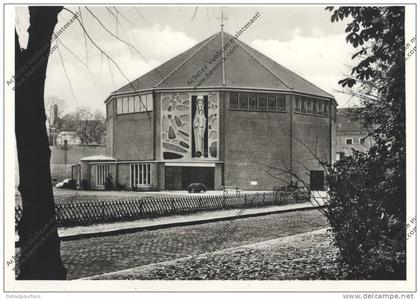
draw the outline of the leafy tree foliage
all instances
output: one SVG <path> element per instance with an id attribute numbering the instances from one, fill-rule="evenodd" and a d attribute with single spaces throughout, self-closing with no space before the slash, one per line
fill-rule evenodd
<path id="1" fill-rule="evenodd" d="M 344 87 L 354 89 L 366 96 L 361 98 L 362 107 L 359 117 L 367 128 L 373 128 L 371 134 L 376 144 L 366 153 L 354 151 L 353 156 L 344 159 L 329 167 L 327 182 L 330 189 L 331 204 L 328 208 L 332 230 L 337 244 L 341 251 L 342 261 L 350 267 L 350 276 L 354 278 L 401 279 L 405 277 L 405 242 L 406 188 L 405 182 L 406 160 L 405 131 L 405 76 L 404 7 L 393 6 L 389 7 L 326 7 L 332 12 L 331 21 L 336 22 L 348 18 L 346 41 L 352 44 L 356 51 L 352 58 L 355 62 L 350 75 L 338 82 Z"/>

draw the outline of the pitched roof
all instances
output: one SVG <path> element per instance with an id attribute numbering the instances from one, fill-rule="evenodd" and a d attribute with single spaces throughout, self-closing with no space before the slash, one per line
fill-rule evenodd
<path id="1" fill-rule="evenodd" d="M 360 108 L 341 108 L 337 109 L 336 121 L 337 127 L 337 134 L 341 133 L 368 132 L 367 128 L 363 126 L 360 120 L 359 121 Z"/>
<path id="2" fill-rule="evenodd" d="M 182 89 L 218 87 L 223 88 L 241 88 L 288 91 L 313 95 L 322 97 L 333 98 L 333 96 L 291 71 L 249 46 L 225 32 L 218 32 L 170 60 L 114 92 L 116 94 L 143 90 L 178 89 Z M 225 63 L 223 67 L 221 63 L 222 47 L 224 50 Z M 216 58 L 213 62 L 211 58 Z M 198 82 L 202 83 L 197 86 Z"/>

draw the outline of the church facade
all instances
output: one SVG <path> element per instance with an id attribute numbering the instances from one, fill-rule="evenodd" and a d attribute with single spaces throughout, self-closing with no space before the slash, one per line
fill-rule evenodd
<path id="1" fill-rule="evenodd" d="M 107 132 L 106 155 L 116 160 L 90 163 L 90 186 L 94 189 L 102 189 L 106 180 L 104 176 L 111 178 L 115 187 L 130 190 L 184 190 L 192 182 L 203 182 L 210 189 L 220 189 L 224 186 L 237 187 L 244 190 L 269 190 L 292 182 L 309 183 L 314 174 L 322 174 L 321 161 L 330 162 L 335 159 L 335 117 L 337 104 L 332 96 L 229 34 L 222 31 L 215 34 L 153 70 L 114 92 L 106 100 L 106 124 Z"/>

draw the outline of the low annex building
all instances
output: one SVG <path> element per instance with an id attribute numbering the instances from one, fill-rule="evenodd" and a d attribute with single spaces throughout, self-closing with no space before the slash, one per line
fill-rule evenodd
<path id="1" fill-rule="evenodd" d="M 105 101 L 107 114 L 106 123 L 107 134 L 106 155 L 115 159 L 115 161 L 90 162 L 91 172 L 101 172 L 100 176 L 92 175 L 91 187 L 100 189 L 105 179 L 98 177 L 111 175 L 114 186 L 130 190 L 181 190 L 194 181 L 203 183 L 210 189 L 220 189 L 224 186 L 232 186 L 247 190 L 271 190 L 275 186 L 287 185 L 291 182 L 309 183 L 311 177 L 324 175 L 319 161 L 331 161 L 335 159 L 336 103 L 333 96 L 289 70 L 222 30 L 132 82 L 112 93 Z"/>

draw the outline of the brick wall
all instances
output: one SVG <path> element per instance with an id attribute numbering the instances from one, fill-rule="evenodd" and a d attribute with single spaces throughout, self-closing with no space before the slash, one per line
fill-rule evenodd
<path id="1" fill-rule="evenodd" d="M 152 160 L 153 158 L 153 112 L 146 113 L 145 111 L 140 113 L 134 113 L 117 115 L 114 120 L 114 151 L 112 156 L 120 160 Z"/>
<path id="2" fill-rule="evenodd" d="M 130 184 L 130 164 L 119 164 L 117 165 L 118 179 L 118 184 L 124 187 L 122 188 L 127 190 L 130 189 L 131 189 Z"/>
<path id="3" fill-rule="evenodd" d="M 288 95 L 286 102 L 287 112 L 258 112 L 229 110 L 229 98 L 227 96 L 224 102 L 225 114 L 223 119 L 224 137 L 224 185 L 238 186 L 242 189 L 270 190 L 274 187 L 288 184 L 292 179 L 289 172 L 291 166 L 293 173 L 309 184 L 309 170 L 323 170 L 316 157 L 324 161 L 330 161 L 334 154 L 331 141 L 335 133 L 333 129 L 335 127 L 334 122 L 327 117 L 314 116 L 294 113 L 291 106 L 293 97 Z M 257 186 L 251 186 L 251 181 L 257 181 Z"/>
<path id="4" fill-rule="evenodd" d="M 157 163 L 157 188 L 160 190 L 164 190 L 165 188 L 165 167 L 164 163 Z"/>
<path id="5" fill-rule="evenodd" d="M 105 146 L 70 146 L 68 150 L 61 149 L 55 146 L 51 146 L 51 161 L 50 159 L 51 173 L 53 182 L 57 181 L 58 182 L 64 180 L 62 179 L 71 178 L 71 165 L 79 163 L 81 158 L 89 156 L 105 155 Z M 16 168 L 16 169 L 18 173 L 18 168 Z"/>
<path id="6" fill-rule="evenodd" d="M 108 156 L 114 157 L 113 156 L 113 147 L 114 143 L 113 126 L 114 117 L 110 117 L 106 122 L 106 131 L 107 135 L 106 142 L 105 154 Z"/>
<path id="7" fill-rule="evenodd" d="M 238 186 L 242 189 L 247 189 L 270 190 L 275 186 L 283 184 L 282 180 L 288 181 L 289 176 L 284 173 L 271 169 L 265 165 L 276 167 L 283 167 L 279 164 L 282 159 L 288 164 L 290 153 L 290 144 L 288 135 L 290 128 L 290 108 L 287 113 L 281 112 L 262 112 L 240 111 L 230 110 L 227 96 L 224 102 L 225 115 L 224 116 L 224 173 L 225 185 L 232 186 Z M 257 181 L 258 185 L 254 186 L 249 185 L 251 181 Z M 287 102 L 287 107 L 290 100 L 288 97 Z M 273 178 L 277 177 L 281 179 Z"/>
<path id="8" fill-rule="evenodd" d="M 293 127 L 292 162 L 293 170 L 299 177 L 299 178 L 309 184 L 309 174 L 310 170 L 323 170 L 322 166 L 319 164 L 318 160 L 328 162 L 331 160 L 332 154 L 330 135 L 332 135 L 330 128 L 330 122 L 329 118 L 295 113 L 293 115 Z"/>

